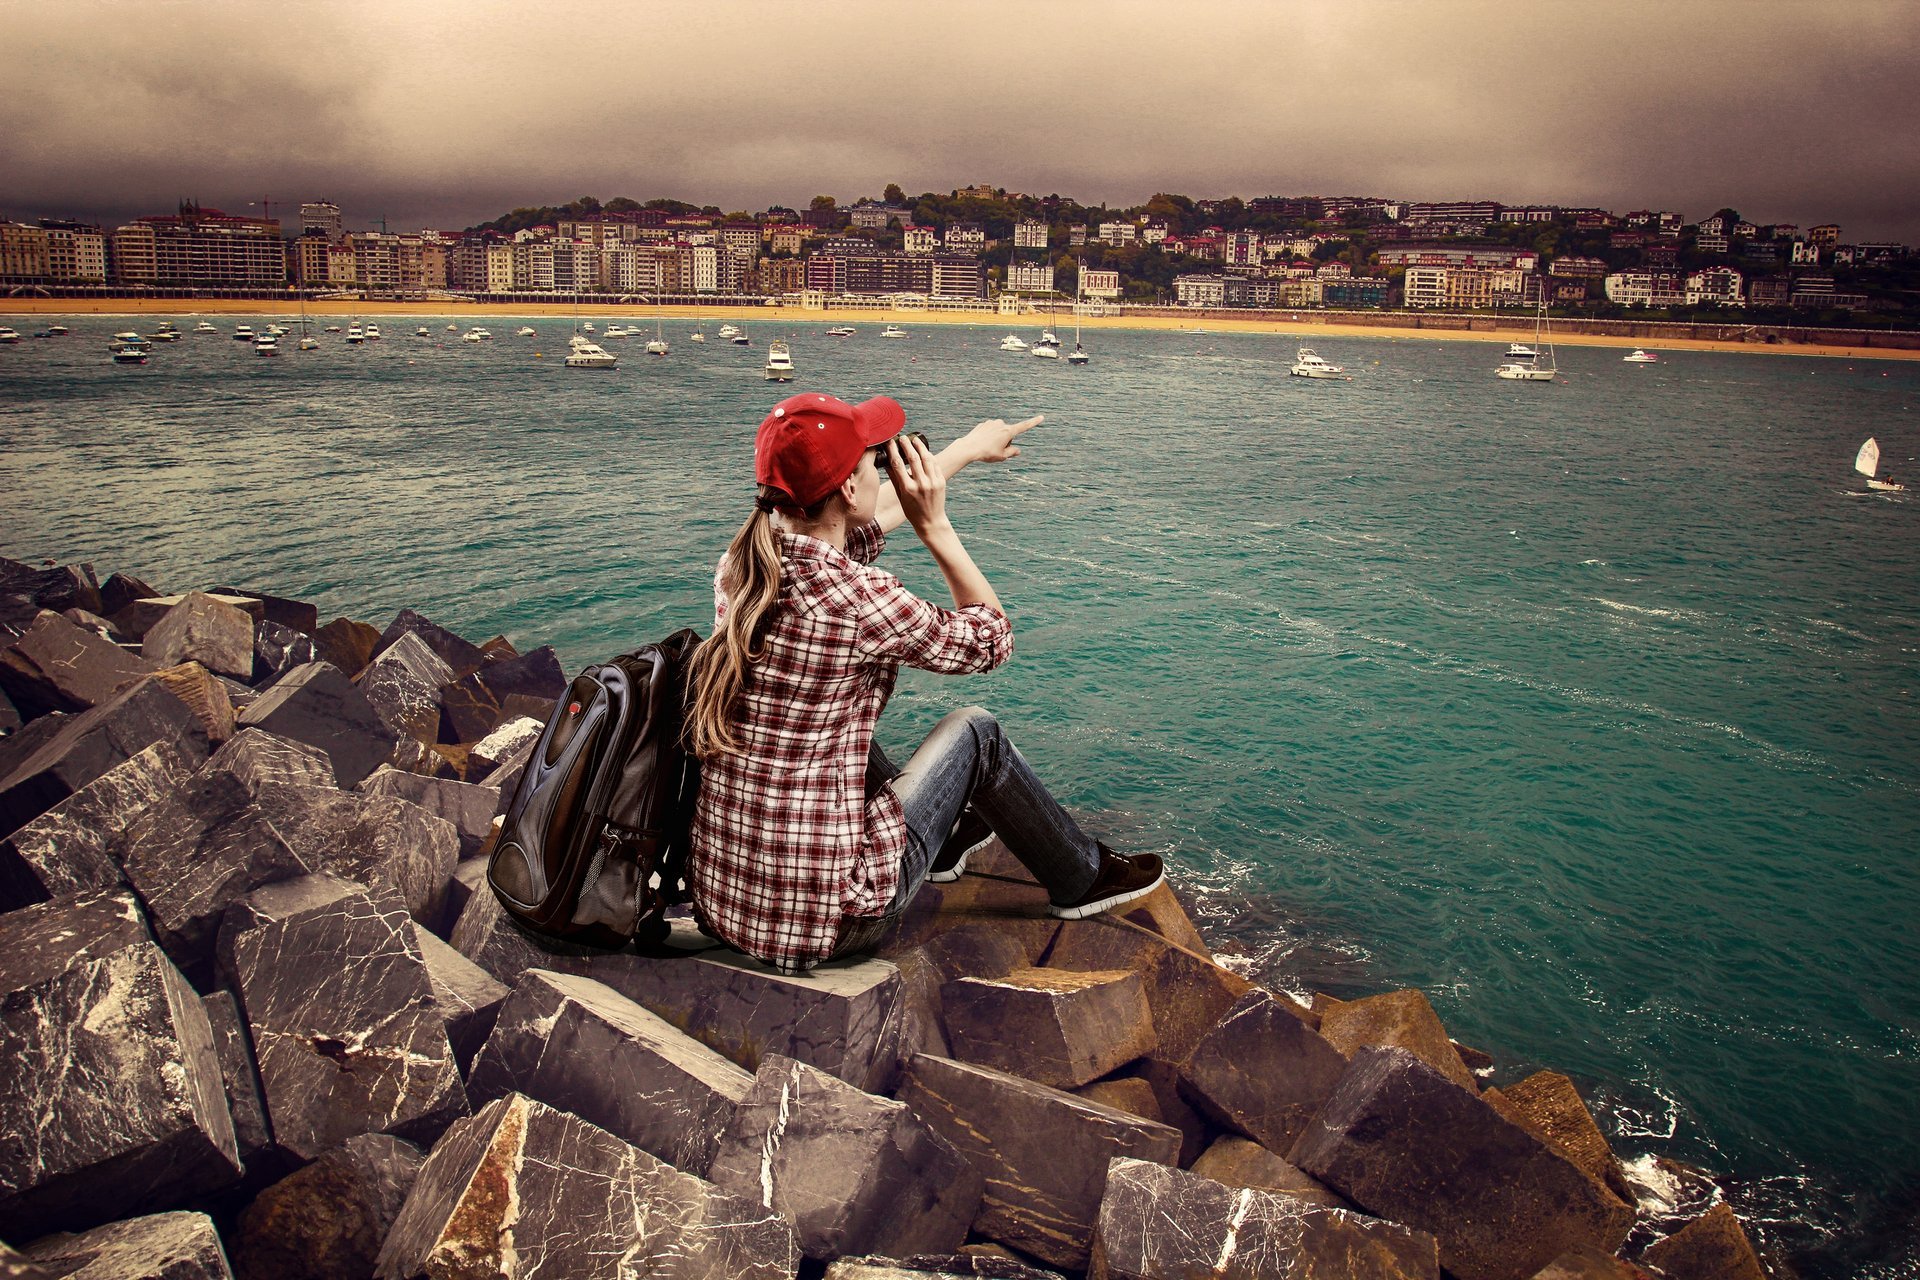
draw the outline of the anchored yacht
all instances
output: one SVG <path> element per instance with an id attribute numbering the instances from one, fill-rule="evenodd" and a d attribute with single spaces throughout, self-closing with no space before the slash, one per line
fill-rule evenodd
<path id="1" fill-rule="evenodd" d="M 1302 347 L 1297 350 L 1296 359 L 1290 370 L 1290 376 L 1317 379 L 1342 379 L 1346 377 L 1344 368 L 1327 361 L 1310 348 Z"/>
<path id="2" fill-rule="evenodd" d="M 780 340 L 770 342 L 764 373 L 765 380 L 774 381 L 789 381 L 794 377 L 795 369 L 791 359 L 788 343 Z"/>

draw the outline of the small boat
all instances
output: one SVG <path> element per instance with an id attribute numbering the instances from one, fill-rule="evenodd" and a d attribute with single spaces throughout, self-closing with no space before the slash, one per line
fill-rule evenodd
<path id="1" fill-rule="evenodd" d="M 1511 355 L 1495 369 L 1496 376 L 1505 380 L 1551 382 L 1557 379 L 1557 367 L 1550 339 L 1550 324 L 1547 317 L 1546 300 L 1542 297 L 1536 316 L 1536 335 L 1529 349 L 1535 354 L 1523 357 Z"/>
<path id="2" fill-rule="evenodd" d="M 365 326 L 364 333 L 365 339 L 369 341 L 381 340 L 381 334 L 377 324 L 369 324 Z"/>
<path id="3" fill-rule="evenodd" d="M 1869 438 L 1858 451 L 1854 463 L 1855 471 L 1865 476 L 1870 490 L 1885 492 L 1906 492 L 1905 486 L 1894 481 L 1890 475 L 1882 479 L 1879 473 L 1880 453 L 1876 438 Z"/>
<path id="4" fill-rule="evenodd" d="M 143 365 L 147 363 L 149 356 L 147 351 L 139 348 L 125 347 L 115 349 L 111 355 L 115 363 Z"/>
<path id="5" fill-rule="evenodd" d="M 516 336 L 527 337 L 537 336 L 536 330 L 529 326 L 523 326 L 516 331 Z"/>
<path id="6" fill-rule="evenodd" d="M 254 348 L 256 356 L 267 357 L 276 357 L 280 355 L 277 336 L 270 334 L 263 334 L 255 341 Z"/>
<path id="7" fill-rule="evenodd" d="M 909 336 L 908 332 L 896 325 L 888 324 L 880 336 L 884 339 L 904 339 Z"/>
<path id="8" fill-rule="evenodd" d="M 1524 343 L 1514 342 L 1507 347 L 1506 355 L 1508 359 L 1533 359 L 1538 357 L 1538 351 Z"/>
<path id="9" fill-rule="evenodd" d="M 777 340 L 770 342 L 764 372 L 765 381 L 790 381 L 796 372 L 790 356 L 789 346 L 785 341 Z"/>
<path id="10" fill-rule="evenodd" d="M 717 332 L 718 336 L 724 339 L 731 339 L 740 334 L 738 327 L 730 323 L 724 323 L 718 328 Z"/>
<path id="11" fill-rule="evenodd" d="M 601 335 L 603 339 L 625 338 L 631 336 L 629 330 L 621 325 L 609 324 Z"/>
<path id="12" fill-rule="evenodd" d="M 266 332 L 270 335 L 276 337 L 284 336 L 288 331 L 287 327 L 276 323 L 268 325 Z"/>
<path id="13" fill-rule="evenodd" d="M 1031 348 L 1030 355 L 1038 358 L 1058 360 L 1061 354 L 1058 338 L 1049 331 L 1043 331 L 1041 338 Z"/>
<path id="14" fill-rule="evenodd" d="M 471 343 L 479 343 L 485 340 L 479 330 L 475 329 L 469 331 L 463 335 L 463 341 Z"/>
<path id="15" fill-rule="evenodd" d="M 357 323 L 348 327 L 345 337 L 347 343 L 355 345 L 361 344 L 365 339 L 365 333 Z"/>
<path id="16" fill-rule="evenodd" d="M 256 334 L 250 325 L 239 325 L 232 336 L 235 340 L 251 342 L 256 339 Z"/>
<path id="17" fill-rule="evenodd" d="M 737 332 L 730 340 L 735 345 L 747 346 L 750 345 L 750 338 L 745 332 Z"/>
<path id="18" fill-rule="evenodd" d="M 1044 329 L 1038 343 L 1052 345 L 1057 347 L 1060 343 L 1058 337 L 1049 329 Z"/>
<path id="19" fill-rule="evenodd" d="M 663 335 L 663 323 L 657 319 L 656 324 L 656 337 L 646 343 L 645 350 L 647 354 L 658 356 L 664 356 L 668 354 L 669 346 Z M 637 328 L 629 331 L 637 333 Z"/>
<path id="20" fill-rule="evenodd" d="M 0 344 L 18 344 L 21 340 L 21 335 L 15 330 L 9 327 L 0 326 Z"/>
<path id="21" fill-rule="evenodd" d="M 582 331 L 587 334 L 592 334 L 596 332 L 595 327 L 591 322 L 584 322 L 581 327 Z"/>
<path id="22" fill-rule="evenodd" d="M 52 336 L 64 336 L 68 335 L 70 331 L 67 326 L 56 323 L 48 326 L 46 332 Z M 206 329 L 216 331 L 212 325 L 203 325 Z"/>
<path id="23" fill-rule="evenodd" d="M 323 331 L 329 333 L 338 333 L 342 332 L 342 328 L 339 324 L 325 325 Z"/>
<path id="24" fill-rule="evenodd" d="M 416 330 L 414 336 L 423 337 L 427 337 L 431 336 L 430 331 L 426 326 L 419 326 Z"/>
<path id="25" fill-rule="evenodd" d="M 1011 351 L 1015 352 L 1029 350 L 1028 344 L 1014 334 L 1007 334 L 999 344 L 999 349 L 1003 351 Z"/>
<path id="26" fill-rule="evenodd" d="M 162 327 L 154 332 L 151 336 L 151 340 L 155 342 L 174 342 L 181 341 L 185 335 L 177 329 Z"/>
<path id="27" fill-rule="evenodd" d="M 320 345 L 319 340 L 310 334 L 303 334 L 298 342 L 298 349 L 304 351 L 317 349 Z"/>
<path id="28" fill-rule="evenodd" d="M 193 331 L 197 333 L 218 333 L 218 327 L 208 321 L 203 320 L 196 324 Z M 337 326 L 333 326 L 334 330 L 337 331 Z"/>
<path id="29" fill-rule="evenodd" d="M 695 330 L 688 336 L 691 342 L 703 344 L 707 341 L 707 337 L 703 330 Z"/>
<path id="30" fill-rule="evenodd" d="M 1084 365 L 1090 362 L 1090 355 L 1076 342 L 1075 348 L 1064 356 L 1067 363 L 1073 365 Z"/>
<path id="31" fill-rule="evenodd" d="M 1343 367 L 1334 364 L 1326 360 L 1310 348 L 1302 347 L 1297 350 L 1295 363 L 1291 366 L 1290 376 L 1314 379 L 1346 379 Z"/>
<path id="32" fill-rule="evenodd" d="M 1629 354 L 1621 358 L 1623 362 L 1642 364 L 1651 364 L 1659 362 L 1659 357 L 1655 354 L 1637 348 Z"/>
<path id="33" fill-rule="evenodd" d="M 127 350 L 136 350 L 142 352 L 149 352 L 153 349 L 151 341 L 132 331 L 124 331 L 115 334 L 109 344 L 109 349 L 116 352 Z"/>
<path id="34" fill-rule="evenodd" d="M 852 326 L 835 326 L 827 330 L 827 335 L 837 337 L 846 337 L 853 336 L 856 331 Z"/>
<path id="35" fill-rule="evenodd" d="M 459 333 L 459 326 L 455 323 L 450 323 L 445 326 L 445 332 Z"/>
<path id="36" fill-rule="evenodd" d="M 611 368 L 617 366 L 617 358 L 596 343 L 582 336 L 576 335 L 571 341 L 571 350 L 564 363 L 570 368 Z"/>

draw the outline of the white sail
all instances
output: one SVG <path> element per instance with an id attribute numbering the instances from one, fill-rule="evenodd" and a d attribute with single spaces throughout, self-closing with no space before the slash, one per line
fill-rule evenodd
<path id="1" fill-rule="evenodd" d="M 1879 467 L 1880 451 L 1875 438 L 1869 438 L 1861 447 L 1856 456 L 1853 468 L 1859 473 L 1871 478 L 1877 475 Z"/>

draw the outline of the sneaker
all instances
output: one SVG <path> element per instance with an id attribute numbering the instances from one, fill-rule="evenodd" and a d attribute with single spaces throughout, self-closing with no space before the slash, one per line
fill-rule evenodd
<path id="1" fill-rule="evenodd" d="M 948 837 L 932 862 L 927 879 L 935 883 L 948 883 L 959 879 L 964 873 L 969 856 L 987 845 L 995 837 L 992 829 L 972 809 L 965 809 Z"/>
<path id="2" fill-rule="evenodd" d="M 1065 919 L 1082 919 L 1107 911 L 1145 896 L 1162 885 L 1165 879 L 1161 858 L 1154 854 L 1120 855 L 1100 843 L 1100 864 L 1094 883 L 1079 900 L 1065 904 L 1050 903 L 1051 915 Z"/>

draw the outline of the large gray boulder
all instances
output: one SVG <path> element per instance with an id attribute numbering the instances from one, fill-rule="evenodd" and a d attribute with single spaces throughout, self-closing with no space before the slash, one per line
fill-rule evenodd
<path id="1" fill-rule="evenodd" d="M 382 1242 L 399 1213 L 423 1165 L 426 1153 L 409 1143 L 384 1133 L 354 1136 L 260 1193 L 240 1216 L 232 1238 L 232 1258 L 238 1280 L 331 1280 L 372 1275 Z"/>
<path id="2" fill-rule="evenodd" d="M 103 774 L 0 842 L 0 910 L 11 910 L 62 895 L 109 888 L 124 881 L 115 846 L 120 837 L 152 805 L 179 788 L 194 768 L 194 761 L 175 743 L 160 741 Z"/>
<path id="3" fill-rule="evenodd" d="M 244 681 L 250 679 L 254 669 L 255 619 L 243 610 L 203 592 L 189 592 L 143 634 L 142 656 L 163 668 L 194 660 L 209 670 Z"/>
<path id="4" fill-rule="evenodd" d="M 427 776 L 384 766 L 357 785 L 363 794 L 390 796 L 409 801 L 452 823 L 459 834 L 461 860 L 473 857 L 485 846 L 501 799 L 494 788 L 454 780 Z"/>
<path id="5" fill-rule="evenodd" d="M 453 679 L 451 668 L 416 634 L 408 631 L 381 652 L 354 679 L 383 722 L 396 733 L 423 743 L 438 742 L 441 716 L 441 688 Z"/>
<path id="6" fill-rule="evenodd" d="M 21 636 L 0 646 L 0 685 L 23 714 L 30 717 L 53 711 L 79 712 L 111 700 L 117 692 L 164 664 L 128 653 L 112 642 L 52 612 L 42 612 Z"/>
<path id="7" fill-rule="evenodd" d="M 552 646 L 543 646 L 529 653 L 489 664 L 453 682 L 441 693 L 441 739 L 450 742 L 477 742 L 509 717 L 509 703 L 516 698 L 515 706 L 537 706 L 544 716 L 569 683 Z"/>
<path id="8" fill-rule="evenodd" d="M 28 1257 L 48 1274 L 70 1280 L 233 1280 L 228 1260 L 212 1220 L 205 1213 L 177 1211 L 109 1223 L 78 1234 L 52 1236 L 33 1243 L 27 1250 Z"/>
<path id="9" fill-rule="evenodd" d="M 236 720 L 240 728 L 257 727 L 322 749 L 334 764 L 336 784 L 344 788 L 353 787 L 391 757 L 399 737 L 382 722 L 363 694 L 338 669 L 325 662 L 314 662 L 292 669 L 266 689 Z"/>
<path id="10" fill-rule="evenodd" d="M 172 743 L 196 763 L 205 759 L 210 749 L 207 733 L 189 707 L 156 681 L 143 678 L 92 709 L 62 718 L 57 729 L 0 779 L 0 832 L 11 833 L 110 770 L 157 742 Z"/>
<path id="11" fill-rule="evenodd" d="M 1202 1036 L 1180 1069 L 1181 1090 L 1215 1121 L 1277 1152 L 1285 1152 L 1344 1075 L 1348 1060 L 1301 1019 L 1290 1004 L 1256 988 L 1239 999 L 1213 1029 Z"/>

